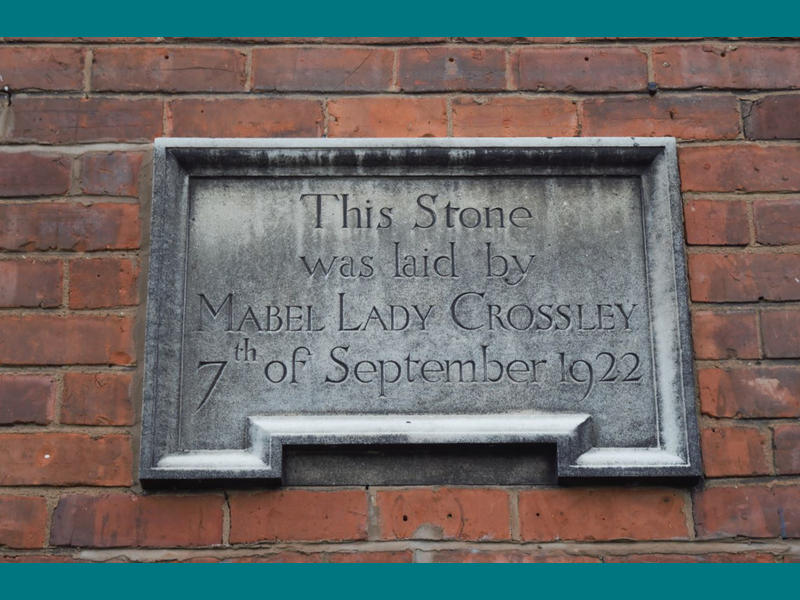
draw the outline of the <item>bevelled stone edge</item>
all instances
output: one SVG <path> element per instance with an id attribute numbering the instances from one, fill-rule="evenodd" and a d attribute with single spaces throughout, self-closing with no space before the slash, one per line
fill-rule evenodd
<path id="1" fill-rule="evenodd" d="M 284 447 L 312 445 L 347 445 L 364 446 L 388 444 L 502 444 L 506 443 L 555 444 L 557 448 L 557 466 L 559 478 L 605 477 L 622 468 L 629 472 L 666 477 L 690 477 L 698 474 L 680 457 L 658 448 L 591 448 L 591 417 L 586 414 L 532 413 L 507 413 L 483 415 L 374 415 L 358 416 L 336 415 L 262 416 L 249 417 L 250 447 L 246 450 L 200 451 L 167 455 L 160 460 L 155 468 L 146 470 L 142 478 L 147 480 L 196 479 L 251 479 L 280 480 L 282 476 Z"/>
<path id="2" fill-rule="evenodd" d="M 228 138 L 158 138 L 155 144 L 155 155 L 160 158 L 154 169 L 152 219 L 152 234 L 157 242 L 151 251 L 154 256 L 171 259 L 164 246 L 170 238 L 169 225 L 181 219 L 173 212 L 186 202 L 186 183 L 191 175 L 194 160 L 205 151 L 218 155 L 225 147 L 240 153 L 251 149 L 254 161 L 258 152 L 303 149 L 359 151 L 402 149 L 482 149 L 490 151 L 497 147 L 533 151 L 559 148 L 591 157 L 617 149 L 638 152 L 650 165 L 642 176 L 654 176 L 657 183 L 651 193 L 671 206 L 672 222 L 664 224 L 671 234 L 675 263 L 673 272 L 679 319 L 677 325 L 680 350 L 676 361 L 690 375 L 683 378 L 683 393 L 668 400 L 680 416 L 674 424 L 681 430 L 676 444 L 649 449 L 621 448 L 597 448 L 579 464 L 563 460 L 562 455 L 577 456 L 574 452 L 566 452 L 564 443 L 558 445 L 558 474 L 560 479 L 698 477 L 701 471 L 696 415 L 689 323 L 680 188 L 675 138 L 365 138 L 331 139 L 309 138 L 276 139 Z M 156 338 L 158 318 L 164 308 L 159 292 L 166 271 L 172 284 L 178 284 L 182 277 L 180 269 L 157 269 L 163 274 L 148 281 L 148 318 L 145 355 L 146 371 L 142 421 L 150 426 L 143 429 L 140 468 L 142 483 L 207 479 L 228 481 L 262 479 L 275 479 L 274 472 L 243 456 L 248 450 L 193 451 L 177 454 L 166 449 L 175 444 L 173 423 L 165 423 L 157 414 L 174 422 L 175 415 L 163 411 L 176 402 L 174 394 L 164 394 L 158 379 L 160 350 L 172 355 L 177 348 Z M 201 469 L 198 461 L 204 456 L 217 458 L 218 467 L 210 471 Z M 157 198 L 172 211 L 165 220 L 156 209 Z M 183 148 L 200 152 L 179 160 L 177 154 Z M 256 161 L 256 170 L 263 171 L 265 166 Z"/>

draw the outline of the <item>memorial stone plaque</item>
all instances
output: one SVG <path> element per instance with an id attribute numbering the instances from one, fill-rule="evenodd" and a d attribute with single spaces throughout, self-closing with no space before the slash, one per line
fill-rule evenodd
<path id="1" fill-rule="evenodd" d="M 676 146 L 672 138 L 482 139 L 265 140 L 156 139 L 148 290 L 141 480 L 280 480 L 286 447 L 309 446 L 555 444 L 558 478 L 697 476 L 699 464 Z"/>

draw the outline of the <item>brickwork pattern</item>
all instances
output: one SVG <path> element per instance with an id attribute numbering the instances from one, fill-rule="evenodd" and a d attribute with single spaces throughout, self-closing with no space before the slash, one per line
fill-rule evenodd
<path id="1" fill-rule="evenodd" d="M 298 38 L 186 39 L 135 38 L 15 39 L 0 41 L 0 561 L 253 561 L 512 562 L 721 561 L 798 562 L 800 553 L 800 41 L 785 39 L 471 38 Z M 161 135 L 248 137 L 299 136 L 675 136 L 679 142 L 702 445 L 705 479 L 692 488 L 663 486 L 302 488 L 144 493 L 136 480 L 141 382 L 144 283 L 153 138 Z"/>

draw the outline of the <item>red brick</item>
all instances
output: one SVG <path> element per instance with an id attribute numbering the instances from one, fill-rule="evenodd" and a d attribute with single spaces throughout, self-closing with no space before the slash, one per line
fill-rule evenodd
<path id="1" fill-rule="evenodd" d="M 692 300 L 700 302 L 745 302 L 761 300 L 782 301 L 800 299 L 800 280 L 797 276 L 800 272 L 800 254 L 691 254 L 689 258 L 689 277 Z"/>
<path id="2" fill-rule="evenodd" d="M 4 153 L 0 155 L 0 197 L 36 196 L 41 195 L 57 195 L 66 193 L 70 187 L 71 167 L 71 158 L 61 155 L 24 152 L 20 153 Z"/>
<path id="3" fill-rule="evenodd" d="M 736 191 L 793 191 L 800 190 L 800 147 L 792 146 L 771 146 L 765 147 L 752 144 L 738 144 L 734 146 L 692 146 L 679 148 L 679 159 L 682 187 L 684 191 L 719 191 L 723 192 Z"/>
<path id="4" fill-rule="evenodd" d="M 800 94 L 785 94 L 765 97 L 753 102 L 746 102 L 743 107 L 744 127 L 746 137 L 750 139 L 800 139 L 800 121 L 797 117 L 800 113 Z"/>
<path id="5" fill-rule="evenodd" d="M 768 89 L 794 87 L 800 86 L 800 49 L 796 46 L 763 46 L 703 44 L 699 45 L 676 45 L 653 49 L 653 64 L 655 80 L 661 88 L 693 88 L 697 87 L 737 89 Z"/>
<path id="6" fill-rule="evenodd" d="M 785 310 L 781 311 L 761 311 L 761 327 L 763 344 L 765 356 L 769 358 L 795 358 L 800 357 L 800 311 Z"/>
<path id="7" fill-rule="evenodd" d="M 0 485 L 74 485 L 127 486 L 132 484 L 131 474 L 133 462 L 130 438 L 126 435 L 109 435 L 94 437 L 79 433 L 17 433 L 13 434 L 0 434 L 0 454 L 3 458 L 3 468 L 0 472 Z"/>
<path id="8" fill-rule="evenodd" d="M 770 444 L 769 433 L 756 427 L 729 426 L 721 424 L 701 430 L 701 443 L 705 474 L 710 477 L 761 475 L 770 473 L 767 457 L 767 449 Z"/>
<path id="9" fill-rule="evenodd" d="M 47 308 L 60 306 L 62 293 L 62 269 L 60 261 L 44 260 L 2 260 L 0 264 L 0 307 L 38 307 Z"/>
<path id="10" fill-rule="evenodd" d="M 328 132 L 331 137 L 438 137 L 447 135 L 447 118 L 444 98 L 428 96 L 420 97 L 383 97 L 353 97 L 333 99 L 328 102 L 328 112 L 330 116 Z"/>
<path id="11" fill-rule="evenodd" d="M 257 90 L 300 91 L 385 91 L 391 88 L 394 57 L 393 50 L 369 48 L 290 47 L 271 47 L 253 50 L 253 88 Z"/>
<path id="12" fill-rule="evenodd" d="M 64 393 L 60 416 L 61 423 L 81 425 L 132 425 L 135 421 L 131 402 L 132 396 L 133 379 L 131 373 L 85 373 L 71 372 L 64 375 Z"/>
<path id="13" fill-rule="evenodd" d="M 700 359 L 715 359 L 738 358 L 751 359 L 760 357 L 755 312 L 716 313 L 704 311 L 695 311 L 692 316 L 692 330 L 695 358 Z"/>
<path id="14" fill-rule="evenodd" d="M 657 96 L 634 96 L 607 98 L 590 98 L 583 102 L 583 135 L 592 136 L 672 136 L 685 139 L 731 139 L 737 137 L 739 130 L 738 100 L 733 96 Z"/>
<path id="15" fill-rule="evenodd" d="M 569 43 L 577 39 L 572 37 L 456 37 L 456 41 L 463 41 L 469 43 L 493 43 L 491 44 L 502 43 L 508 44 L 515 43 L 533 43 L 554 44 Z"/>
<path id="16" fill-rule="evenodd" d="M 321 103 L 317 100 L 277 98 L 255 98 L 251 99 L 221 99 L 217 100 L 195 99 L 181 99 L 170 101 L 167 106 L 167 134 L 175 136 L 242 137 L 319 137 L 322 133 L 323 113 Z"/>
<path id="17" fill-rule="evenodd" d="M 427 489 L 414 489 L 378 491 L 377 498 L 379 517 L 380 534 L 383 539 L 449 539 L 472 540 L 510 540 L 510 525 L 509 498 L 506 491 L 493 489 L 453 489 L 449 488 Z"/>
<path id="18" fill-rule="evenodd" d="M 414 559 L 411 550 L 399 550 L 397 551 L 372 551 L 352 552 L 348 551 L 338 552 L 308 552 L 292 551 L 274 552 L 267 554 L 245 556 L 227 557 L 220 559 L 211 559 L 215 562 L 222 561 L 229 563 L 410 563 Z"/>
<path id="19" fill-rule="evenodd" d="M 462 90 L 467 91 L 502 90 L 506 88 L 506 61 L 505 50 L 498 48 L 466 47 L 437 47 L 405 48 L 398 50 L 398 85 L 401 90 L 409 92 L 424 91 L 449 91 Z"/>
<path id="20" fill-rule="evenodd" d="M 0 204 L 0 249 L 16 251 L 51 250 L 83 251 L 135 249 L 139 247 L 140 233 L 139 206 L 135 204 L 113 203 L 80 204 L 76 203 L 39 203 L 35 204 Z"/>
<path id="21" fill-rule="evenodd" d="M 750 241 L 750 236 L 746 202 L 739 200 L 716 200 L 698 199 L 688 201 L 684 207 L 686 235 L 686 242 L 690 245 L 747 245 Z"/>
<path id="22" fill-rule="evenodd" d="M 104 152 L 87 154 L 81 157 L 80 166 L 80 177 L 79 181 L 81 192 L 85 194 L 122 196 L 137 196 L 139 189 L 139 180 L 144 154 L 136 152 Z"/>
<path id="23" fill-rule="evenodd" d="M 64 497 L 59 501 L 53 516 L 50 543 L 57 546 L 110 547 L 138 546 L 143 547 L 181 547 L 208 546 L 222 543 L 223 497 L 206 494 L 186 496 L 139 496 L 118 494 L 114 495 L 92 496 L 72 495 Z"/>
<path id="24" fill-rule="evenodd" d="M 705 489 L 695 496 L 695 522 L 698 535 L 704 538 L 720 538 L 738 536 L 744 536 L 756 538 L 795 537 L 800 536 L 800 486 L 777 486 L 773 487 L 749 486 L 740 487 L 718 487 Z"/>
<path id="25" fill-rule="evenodd" d="M 685 499 L 679 491 L 674 490 L 649 488 L 611 489 L 546 489 L 523 491 L 519 496 L 520 531 L 523 540 L 547 541 L 564 540 L 610 540 L 621 539 L 644 540 L 679 539 L 688 537 L 685 512 Z"/>
<path id="26" fill-rule="evenodd" d="M 573 136 L 577 134 L 577 114 L 574 101 L 562 98 L 511 96 L 507 97 L 459 97 L 452 101 L 453 135 L 458 136 L 476 137 L 485 136 Z"/>
<path id="27" fill-rule="evenodd" d="M 762 418 L 800 417 L 800 368 L 792 366 L 760 366 L 731 369 L 707 368 L 697 371 L 702 412 L 715 417 Z"/>
<path id="28" fill-rule="evenodd" d="M 78 559 L 70 556 L 62 555 L 42 555 L 22 554 L 24 555 L 12 556 L 2 556 L 2 561 L 5 563 L 87 563 L 92 561 Z"/>
<path id="29" fill-rule="evenodd" d="M 55 382 L 51 376 L 39 375 L 0 375 L 0 424 L 6 425 L 20 423 L 49 424 L 53 418 L 56 395 Z"/>
<path id="30" fill-rule="evenodd" d="M 135 305 L 139 303 L 138 284 L 139 267 L 135 258 L 98 258 L 71 260 L 69 264 L 70 279 L 69 290 L 69 306 L 74 309 L 87 308 L 98 308 Z"/>
<path id="31" fill-rule="evenodd" d="M 83 86 L 83 76 L 84 62 L 82 49 L 73 47 L 11 46 L 0 47 L 0 87 L 7 86 L 13 93 L 28 89 L 49 90 L 81 90 Z"/>
<path id="32" fill-rule="evenodd" d="M 364 490 L 313 491 L 309 490 L 281 490 L 277 491 L 232 493 L 230 497 L 230 517 L 231 521 L 230 538 L 231 543 L 248 543 L 264 541 L 316 540 L 352 540 L 367 539 L 367 498 Z"/>
<path id="33" fill-rule="evenodd" d="M 102 91 L 151 91 L 174 92 L 225 92 L 244 91 L 246 80 L 246 53 L 228 48 L 205 48 L 199 47 L 185 48 L 169 47 L 134 47 L 98 48 L 94 50 L 92 69 L 92 89 Z"/>
<path id="34" fill-rule="evenodd" d="M 433 552 L 432 562 L 439 563 L 600 563 L 600 559 L 594 557 L 568 554 L 561 552 L 547 552 L 539 550 L 483 550 L 474 548 L 467 550 L 441 550 Z"/>
<path id="35" fill-rule="evenodd" d="M 38 97 L 16 98 L 9 110 L 12 116 L 8 132 L 5 136 L 6 141 L 60 144 L 110 141 L 129 142 L 148 142 L 162 134 L 162 102 L 158 99 Z"/>
<path id="36" fill-rule="evenodd" d="M 796 423 L 779 424 L 774 427 L 775 464 L 777 472 L 783 475 L 800 474 L 800 424 Z"/>
<path id="37" fill-rule="evenodd" d="M 662 553 L 640 554 L 621 556 L 606 556 L 604 562 L 609 563 L 772 563 L 776 562 L 776 557 L 768 553 L 749 552 L 741 553 L 722 553 L 716 552 L 703 554 L 680 554 Z"/>
<path id="38" fill-rule="evenodd" d="M 532 47 L 520 49 L 516 54 L 516 59 L 519 89 L 566 91 L 641 91 L 647 88 L 647 60 L 644 53 L 634 48 L 604 47 L 571 47 L 549 48 Z"/>
<path id="39" fill-rule="evenodd" d="M 393 45 L 414 44 L 430 44 L 443 42 L 449 39 L 446 37 L 435 37 L 429 36 L 427 37 L 321 37 L 315 39 L 324 43 L 343 44 L 388 44 Z M 278 38 L 276 39 L 292 40 L 297 38 Z"/>
<path id="40" fill-rule="evenodd" d="M 45 498 L 28 496 L 13 496 L 1 495 L 0 500 L 0 546 L 5 546 L 13 548 L 40 548 L 44 546 L 47 521 L 48 516 Z"/>
<path id="41" fill-rule="evenodd" d="M 800 199 L 794 198 L 783 200 L 756 201 L 753 203 L 756 241 L 761 244 L 773 245 L 788 244 L 800 244 Z"/>
<path id="42" fill-rule="evenodd" d="M 131 365 L 135 363 L 135 349 L 133 339 L 133 318 L 121 316 L 81 315 L 62 316 L 37 314 L 22 316 L 0 316 L 0 362 L 9 365 L 39 365 L 106 364 Z"/>

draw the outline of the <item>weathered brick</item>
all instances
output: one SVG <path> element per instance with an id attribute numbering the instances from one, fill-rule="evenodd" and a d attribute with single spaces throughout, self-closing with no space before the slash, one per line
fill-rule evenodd
<path id="1" fill-rule="evenodd" d="M 587 99 L 583 103 L 582 135 L 601 136 L 672 136 L 685 139 L 733 139 L 739 134 L 739 121 L 738 100 L 733 96 L 635 96 Z"/>
<path id="2" fill-rule="evenodd" d="M 380 534 L 383 539 L 450 539 L 473 540 L 510 540 L 510 514 L 508 493 L 502 490 L 490 489 L 466 489 L 438 488 L 434 489 L 413 489 L 378 491 L 377 496 Z"/>
<path id="3" fill-rule="evenodd" d="M 723 192 L 736 191 L 800 191 L 800 146 L 762 146 L 746 143 L 744 144 L 717 146 L 693 146 L 679 148 L 679 159 L 682 187 L 683 191 L 719 191 Z"/>
<path id="4" fill-rule="evenodd" d="M 0 157 L 0 197 L 36 196 L 43 195 L 57 195 L 66 193 L 70 187 L 71 167 L 71 157 L 53 154 L 21 152 L 19 153 L 3 153 Z"/>
<path id="5" fill-rule="evenodd" d="M 800 121 L 797 117 L 800 113 L 800 94 L 778 95 L 768 96 L 752 102 L 745 102 L 743 107 L 744 127 L 746 137 L 750 139 L 800 139 Z"/>
<path id="6" fill-rule="evenodd" d="M 135 349 L 133 341 L 133 318 L 122 316 L 79 315 L 63 316 L 38 314 L 22 316 L 0 316 L 0 362 L 9 365 L 43 365 L 102 364 L 131 365 L 135 363 Z"/>
<path id="7" fill-rule="evenodd" d="M 699 359 L 754 358 L 760 358 L 758 343 L 756 315 L 753 311 L 726 313 L 717 313 L 705 311 L 695 311 L 692 316 L 692 328 L 695 357 Z"/>
<path id="8" fill-rule="evenodd" d="M 391 88 L 394 53 L 389 49 L 369 48 L 284 47 L 257 48 L 253 52 L 253 88 L 257 90 L 300 91 L 385 91 Z"/>
<path id="9" fill-rule="evenodd" d="M 81 425 L 131 425 L 135 422 L 132 405 L 132 395 L 133 379 L 131 373 L 85 373 L 72 372 L 64 374 L 64 389 L 60 417 L 61 423 Z"/>
<path id="10" fill-rule="evenodd" d="M 653 64 L 655 80 L 661 88 L 694 88 L 698 87 L 734 89 L 768 89 L 794 87 L 800 86 L 800 49 L 796 46 L 764 46 L 704 44 L 700 45 L 675 45 L 653 49 Z"/>
<path id="11" fill-rule="evenodd" d="M 764 351 L 766 358 L 793 358 L 800 357 L 800 311 L 782 310 L 761 312 L 761 328 Z"/>
<path id="12" fill-rule="evenodd" d="M 3 468 L 0 472 L 0 485 L 74 485 L 127 486 L 132 483 L 131 474 L 133 462 L 130 438 L 126 435 L 109 435 L 94 437 L 79 433 L 12 433 L 0 435 L 0 454 L 3 458 Z"/>
<path id="13" fill-rule="evenodd" d="M 447 118 L 444 98 L 428 96 L 420 97 L 381 97 L 354 97 L 333 99 L 328 102 L 328 112 L 330 116 L 328 132 L 331 137 L 438 137 L 447 135 Z"/>
<path id="14" fill-rule="evenodd" d="M 0 495 L 0 546 L 5 546 L 13 548 L 40 548 L 44 546 L 47 521 L 48 516 L 45 498 L 30 496 L 16 496 Z"/>
<path id="15" fill-rule="evenodd" d="M 246 80 L 246 53 L 231 48 L 176 47 L 136 47 L 96 48 L 93 53 L 91 86 L 93 90 L 108 91 L 214 92 L 225 92 L 244 91 Z"/>
<path id="16" fill-rule="evenodd" d="M 686 236 L 686 243 L 692 245 L 747 245 L 750 241 L 750 235 L 746 202 L 739 200 L 718 200 L 698 199 L 688 201 L 684 209 Z"/>
<path id="17" fill-rule="evenodd" d="M 70 495 L 60 499 L 53 516 L 50 543 L 57 546 L 110 547 L 138 546 L 143 547 L 189 547 L 217 545 L 222 543 L 223 498 L 219 495 L 206 494 L 183 496 L 139 496 L 123 494 L 97 496 Z"/>
<path id="18" fill-rule="evenodd" d="M 309 490 L 281 490 L 277 491 L 231 493 L 230 499 L 230 543 L 248 543 L 264 541 L 289 540 L 315 541 L 320 540 L 354 540 L 367 539 L 367 498 L 364 490 L 313 491 Z"/>
<path id="19" fill-rule="evenodd" d="M 578 123 L 575 103 L 569 99 L 525 96 L 510 96 L 508 97 L 458 97 L 452 101 L 453 135 L 458 136 L 476 137 L 487 136 L 576 136 Z"/>
<path id="20" fill-rule="evenodd" d="M 515 58 L 519 89 L 530 90 L 581 91 L 641 91 L 647 88 L 647 61 L 644 53 L 634 48 L 610 47 L 569 47 L 553 48 L 525 47 L 516 52 Z"/>
<path id="21" fill-rule="evenodd" d="M 466 550 L 440 550 L 432 552 L 431 561 L 437 563 L 598 563 L 602 561 L 598 558 L 589 556 L 567 554 L 563 552 L 548 552 L 540 550 L 488 550 L 476 548 Z"/>
<path id="22" fill-rule="evenodd" d="M 139 178 L 144 157 L 143 153 L 135 152 L 103 152 L 83 155 L 80 160 L 80 174 L 79 183 L 81 192 L 85 194 L 96 195 L 129 196 L 137 196 L 139 189 Z"/>
<path id="23" fill-rule="evenodd" d="M 175 136 L 242 137 L 319 137 L 322 133 L 323 113 L 321 103 L 315 100 L 288 98 L 254 98 L 252 99 L 181 99 L 170 101 L 167 105 L 167 134 Z"/>
<path id="24" fill-rule="evenodd" d="M 437 47 L 405 48 L 398 50 L 398 87 L 404 91 L 478 91 L 503 90 L 506 86 L 506 61 L 505 50 L 498 48 L 466 47 Z"/>
<path id="25" fill-rule="evenodd" d="M 371 44 L 402 45 L 409 44 L 413 45 L 422 44 L 432 44 L 447 41 L 448 37 L 437 37 L 430 36 L 426 37 L 325 37 L 313 38 L 316 42 L 339 44 Z M 297 38 L 271 38 L 274 39 L 281 39 L 294 44 Z"/>
<path id="26" fill-rule="evenodd" d="M 792 475 L 800 474 L 800 424 L 795 422 L 777 425 L 773 427 L 774 433 L 775 461 L 776 470 L 779 474 L 786 475 Z"/>
<path id="27" fill-rule="evenodd" d="M 753 204 L 756 241 L 761 244 L 773 245 L 788 244 L 800 244 L 800 198 L 769 200 L 762 201 L 757 199 Z"/>
<path id="28" fill-rule="evenodd" d="M 62 293 L 62 267 L 60 261 L 46 260 L 1 260 L 0 265 L 0 307 L 40 307 L 47 308 L 60 306 Z"/>
<path id="29" fill-rule="evenodd" d="M 110 141 L 129 142 L 148 142 L 162 134 L 162 101 L 155 99 L 117 98 L 81 98 L 33 96 L 15 99 L 11 107 L 7 109 L 11 114 L 9 130 L 4 137 L 6 141 L 61 144 Z"/>
<path id="30" fill-rule="evenodd" d="M 407 563 L 412 562 L 413 556 L 410 550 L 400 550 L 398 551 L 377 551 L 355 552 L 337 552 L 325 553 L 322 562 L 337 563 Z"/>
<path id="31" fill-rule="evenodd" d="M 770 468 L 767 458 L 767 449 L 770 444 L 769 433 L 757 427 L 729 426 L 721 423 L 711 427 L 701 430 L 701 441 L 705 475 L 709 477 L 762 475 L 770 473 Z"/>
<path id="32" fill-rule="evenodd" d="M 135 249 L 139 247 L 140 231 L 139 206 L 135 204 L 115 203 L 98 203 L 89 205 L 74 203 L 37 203 L 33 204 L 0 204 L 0 249 L 16 251 L 51 250 L 83 251 Z"/>
<path id="33" fill-rule="evenodd" d="M 760 300 L 783 301 L 800 299 L 800 280 L 797 276 L 800 271 L 800 254 L 691 254 L 688 261 L 690 285 L 692 300 L 700 302 L 747 302 Z"/>
<path id="34" fill-rule="evenodd" d="M 520 532 L 523 540 L 544 541 L 567 540 L 614 540 L 618 539 L 641 540 L 683 539 L 689 536 L 686 520 L 686 500 L 680 491 L 669 489 L 639 488 L 618 489 L 582 489 L 539 489 L 520 492 L 519 499 Z"/>
<path id="35" fill-rule="evenodd" d="M 758 538 L 785 537 L 797 537 L 800 533 L 800 486 L 742 486 L 740 487 L 720 487 L 708 488 L 696 494 L 694 503 L 695 521 L 698 536 L 705 538 L 721 538 L 739 536 Z"/>
<path id="36" fill-rule="evenodd" d="M 136 259 L 103 257 L 103 258 L 78 259 L 70 261 L 69 306 L 76 309 L 85 308 L 98 308 L 137 305 L 139 301 L 138 284 L 139 267 Z"/>
<path id="37" fill-rule="evenodd" d="M 759 366 L 755 367 L 741 367 L 733 369 L 705 368 L 697 371 L 702 413 L 717 417 L 761 418 L 800 417 L 800 368 L 792 366 Z"/>
<path id="38" fill-rule="evenodd" d="M 407 563 L 412 562 L 413 556 L 411 550 L 399 550 L 395 551 L 373 551 L 309 552 L 291 551 L 271 552 L 267 554 L 261 554 L 244 556 L 228 557 L 220 559 L 212 559 L 213 562 L 222 561 L 232 563 Z"/>
<path id="39" fill-rule="evenodd" d="M 530 43 L 553 44 L 569 43 L 575 41 L 576 38 L 570 37 L 457 37 L 456 40 L 471 43 Z"/>
<path id="40" fill-rule="evenodd" d="M 3 556 L 1 560 L 5 563 L 87 563 L 92 561 L 83 560 L 67 555 L 54 555 L 32 554 L 24 554 L 16 556 Z"/>
<path id="41" fill-rule="evenodd" d="M 752 552 L 736 553 L 726 553 L 714 552 L 702 554 L 687 554 L 657 553 L 610 556 L 604 557 L 604 562 L 609 563 L 724 563 L 773 563 L 777 561 L 775 555 L 767 553 Z"/>
<path id="42" fill-rule="evenodd" d="M 20 46 L 0 46 L 0 87 L 6 86 L 14 92 L 31 89 L 42 90 L 81 90 L 83 86 L 83 70 L 84 66 L 83 49 L 74 47 Z"/>
<path id="43" fill-rule="evenodd" d="M 0 424 L 6 425 L 20 423 L 48 424 L 52 421 L 56 396 L 56 388 L 54 379 L 50 376 L 44 375 L 0 375 Z"/>

